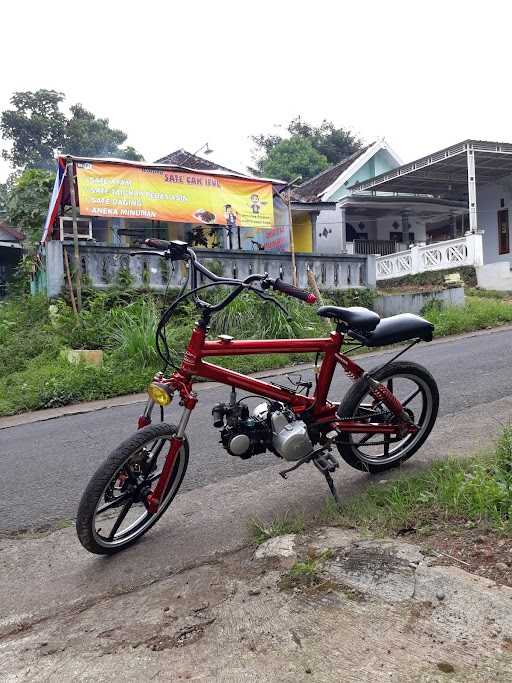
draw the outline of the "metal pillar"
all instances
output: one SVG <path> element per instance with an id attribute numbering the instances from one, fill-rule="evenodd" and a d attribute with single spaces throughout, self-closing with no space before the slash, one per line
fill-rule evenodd
<path id="1" fill-rule="evenodd" d="M 469 219 L 469 228 L 471 232 L 476 232 L 478 228 L 477 213 L 476 184 L 475 162 L 474 151 L 468 147 L 467 152 L 467 164 L 468 186 L 468 197 Z"/>
<path id="2" fill-rule="evenodd" d="M 404 211 L 401 215 L 402 227 L 402 241 L 405 246 L 406 251 L 409 244 L 409 215 L 408 211 Z"/>
<path id="3" fill-rule="evenodd" d="M 340 228 L 341 232 L 340 237 L 340 252 L 342 253 L 346 251 L 346 209 L 337 207 L 336 211 L 340 216 Z M 333 229 L 337 229 L 337 224 L 336 224 Z M 336 248 L 335 251 L 336 254 Z"/>
<path id="4" fill-rule="evenodd" d="M 457 216 L 454 210 L 450 210 L 450 226 L 451 238 L 454 239 L 457 237 Z"/>

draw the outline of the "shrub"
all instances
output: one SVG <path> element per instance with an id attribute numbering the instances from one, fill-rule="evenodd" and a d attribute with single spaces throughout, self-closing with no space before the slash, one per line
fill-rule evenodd
<path id="1" fill-rule="evenodd" d="M 321 292 L 322 296 L 329 300 L 335 305 L 344 307 L 357 306 L 361 306 L 372 309 L 375 301 L 376 291 L 368 288 L 352 288 L 354 289 L 338 290 L 322 290 Z"/>
<path id="2" fill-rule="evenodd" d="M 483 299 L 475 297 L 469 297 L 464 306 L 448 306 L 440 308 L 437 303 L 433 302 L 425 308 L 424 316 L 435 325 L 435 336 L 441 336 L 466 332 L 500 325 L 512 321 L 512 305 L 499 300 Z"/>
<path id="3" fill-rule="evenodd" d="M 464 518 L 508 533 L 512 532 L 512 427 L 507 426 L 498 441 L 494 453 L 465 459 L 449 459 L 437 462 L 419 476 L 403 478 L 386 486 L 373 485 L 367 492 L 345 507 L 341 516 L 342 522 L 382 531 L 392 529 L 396 530 L 444 519 L 456 518 L 459 525 Z M 326 522 L 340 517 L 340 513 L 329 504 Z"/>
<path id="4" fill-rule="evenodd" d="M 155 347 L 155 334 L 159 316 L 155 303 L 151 299 L 147 300 L 142 299 L 140 302 L 134 303 L 125 308 L 114 310 L 112 317 L 112 331 L 109 344 L 121 358 L 128 359 L 133 363 L 145 366 L 156 366 L 158 357 Z"/>
<path id="5" fill-rule="evenodd" d="M 470 287 L 477 287 L 476 269 L 472 266 L 464 266 L 459 268 L 434 271 L 429 271 L 412 275 L 406 275 L 402 277 L 377 281 L 377 288 L 386 290 L 388 289 L 399 288 L 403 286 L 424 286 L 426 285 L 441 286 L 445 285 L 444 279 L 446 275 L 458 272 L 465 286 Z"/>

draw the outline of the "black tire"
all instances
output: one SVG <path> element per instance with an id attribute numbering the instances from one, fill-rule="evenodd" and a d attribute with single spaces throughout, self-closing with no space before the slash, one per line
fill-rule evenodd
<path id="1" fill-rule="evenodd" d="M 77 535 L 83 547 L 92 553 L 99 554 L 111 554 L 121 551 L 133 544 L 153 526 L 170 505 L 181 485 L 188 466 L 189 448 L 186 438 L 176 460 L 170 480 L 158 510 L 155 514 L 150 513 L 144 508 L 140 508 L 143 516 L 140 523 L 134 525 L 133 531 L 127 535 L 111 542 L 106 541 L 95 528 L 96 517 L 99 505 L 107 499 L 107 494 L 112 493 L 114 485 L 119 475 L 135 455 L 141 452 L 145 445 L 162 441 L 171 437 L 176 433 L 176 426 L 166 423 L 159 423 L 141 429 L 117 447 L 97 470 L 89 482 L 83 494 L 78 508 L 76 524 Z M 155 465 L 165 459 L 164 446 L 162 442 Z M 114 500 L 113 494 L 109 499 Z"/>
<path id="2" fill-rule="evenodd" d="M 341 438 L 348 443 L 337 444 L 338 450 L 342 458 L 352 467 L 361 471 L 372 473 L 379 473 L 399 466 L 413 455 L 423 444 L 428 437 L 435 423 L 439 405 L 439 394 L 436 382 L 430 373 L 422 366 L 413 362 L 397 361 L 370 371 L 371 375 L 380 382 L 387 382 L 404 378 L 417 384 L 420 390 L 418 394 L 426 404 L 424 417 L 420 430 L 417 435 L 410 435 L 404 439 L 404 443 L 395 447 L 396 452 L 390 457 L 388 444 L 388 458 L 369 456 L 363 456 L 361 449 L 354 437 L 364 437 L 364 435 L 343 434 Z M 362 378 L 353 384 L 347 393 L 338 410 L 339 418 L 352 418 L 364 414 L 362 407 L 364 398 L 368 395 L 368 386 L 366 380 Z M 365 444 L 366 451 L 372 447 L 372 439 Z M 421 420 L 423 412 L 416 419 Z"/>

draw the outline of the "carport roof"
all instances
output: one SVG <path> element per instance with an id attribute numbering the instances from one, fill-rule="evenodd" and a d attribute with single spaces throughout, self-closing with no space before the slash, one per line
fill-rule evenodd
<path id="1" fill-rule="evenodd" d="M 467 212 L 467 202 L 456 201 L 424 196 L 387 196 L 349 195 L 339 202 L 340 208 L 346 209 L 349 215 L 366 216 L 370 218 L 379 218 L 398 214 L 407 213 L 427 221 L 439 220 L 440 217 Z"/>
<path id="2" fill-rule="evenodd" d="M 405 193 L 420 195 L 432 195 L 448 199 L 463 201 L 467 199 L 468 187 L 468 179 L 467 160 L 468 154 L 475 154 L 476 180 L 479 184 L 489 183 L 512 173 L 512 144 L 500 142 L 466 140 L 357 184 L 350 187 L 353 192 L 371 191 Z"/>

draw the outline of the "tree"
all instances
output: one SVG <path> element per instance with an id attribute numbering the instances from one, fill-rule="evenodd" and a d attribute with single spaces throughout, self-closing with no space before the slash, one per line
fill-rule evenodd
<path id="1" fill-rule="evenodd" d="M 54 152 L 62 143 L 66 121 L 64 114 L 60 111 L 59 106 L 64 99 L 64 94 L 53 90 L 40 89 L 34 92 L 15 92 L 10 101 L 13 108 L 2 113 L 0 120 L 0 133 L 4 139 L 12 141 L 11 149 L 2 151 L 3 158 L 10 162 L 13 169 L 36 168 L 51 169 L 54 165 Z"/>
<path id="2" fill-rule="evenodd" d="M 6 183 L 0 183 L 0 220 L 4 220 L 6 216 L 7 212 L 8 189 Z"/>
<path id="3" fill-rule="evenodd" d="M 96 118 L 94 114 L 85 109 L 80 103 L 70 107 L 71 115 L 65 126 L 63 151 L 75 155 L 86 156 L 115 157 L 141 161 L 143 158 L 133 147 L 121 148 L 128 136 L 119 129 L 110 128 L 108 118 Z"/>
<path id="4" fill-rule="evenodd" d="M 283 139 L 275 144 L 259 165 L 259 169 L 262 175 L 279 179 L 290 180 L 299 175 L 304 179 L 310 178 L 328 167 L 327 158 L 316 150 L 308 139 L 297 136 L 289 139 Z"/>
<path id="5" fill-rule="evenodd" d="M 256 147 L 256 159 L 257 171 L 261 173 L 268 160 L 272 157 L 275 149 L 285 140 L 301 140 L 307 142 L 317 152 L 327 160 L 328 165 L 334 164 L 349 156 L 359 149 L 362 143 L 351 131 L 335 127 L 334 123 L 324 119 L 320 126 L 316 127 L 302 120 L 299 115 L 287 125 L 288 139 L 278 135 L 266 135 L 262 134 L 250 137 Z M 303 175 L 304 180 L 310 178 L 314 173 L 310 175 Z M 291 173 L 284 173 L 285 178 Z M 316 165 L 312 164 L 311 169 Z"/>
<path id="6" fill-rule="evenodd" d="M 132 147 L 121 147 L 128 137 L 122 130 L 110 128 L 108 118 L 98 118 L 79 104 L 70 106 L 70 116 L 66 117 L 59 107 L 64 100 L 64 94 L 53 90 L 39 90 L 34 92 L 15 92 L 11 98 L 12 109 L 4 111 L 0 118 L 0 132 L 4 139 L 11 141 L 11 149 L 2 151 L 2 156 L 11 163 L 12 168 L 16 171 L 28 169 L 53 169 L 55 165 L 54 159 L 56 152 L 62 152 L 85 156 L 112 156 L 140 161 L 143 157 Z"/>
<path id="7" fill-rule="evenodd" d="M 41 169 L 27 169 L 15 181 L 7 200 L 7 220 L 14 227 L 23 231 L 31 243 L 39 241 L 48 210 L 49 200 L 54 184 L 55 174 Z"/>

